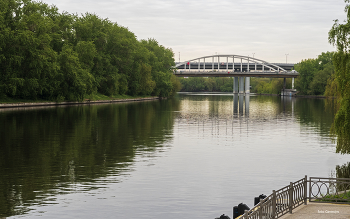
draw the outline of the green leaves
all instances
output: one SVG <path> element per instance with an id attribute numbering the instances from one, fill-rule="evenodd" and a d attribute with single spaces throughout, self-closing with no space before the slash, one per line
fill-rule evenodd
<path id="1" fill-rule="evenodd" d="M 299 63 L 295 65 L 295 69 L 299 72 L 299 76 L 296 82 L 296 88 L 301 94 L 314 95 L 323 95 L 325 94 L 327 82 L 329 78 L 331 78 L 334 73 L 333 58 L 335 52 L 326 52 L 319 55 L 317 59 L 311 59 L 303 60 Z"/>
<path id="2" fill-rule="evenodd" d="M 168 96 L 175 92 L 174 88 L 179 87 L 171 85 L 177 81 L 171 79 L 171 67 L 175 65 L 172 51 L 160 45 L 154 39 L 138 41 L 133 33 L 126 28 L 119 26 L 107 19 L 103 19 L 94 14 L 87 13 L 81 16 L 72 15 L 65 12 L 61 14 L 55 6 L 49 6 L 41 2 L 33 2 L 29 0 L 0 0 L 0 92 L 8 96 L 34 99 L 38 98 L 54 100 L 81 100 L 97 91 L 105 95 L 129 94 L 134 95 L 157 95 Z"/>
<path id="3" fill-rule="evenodd" d="M 334 55 L 333 61 L 335 69 L 335 76 L 333 77 L 333 81 L 329 81 L 327 88 L 328 89 L 327 93 L 337 93 L 338 101 L 340 106 L 335 118 L 333 130 L 337 136 L 337 152 L 344 153 L 350 153 L 350 55 L 349 51 L 350 47 L 350 5 L 346 4 L 345 9 L 346 14 L 347 12 L 347 23 L 343 24 L 339 24 L 337 19 L 329 32 L 329 42 L 337 47 L 337 51 Z M 345 0 L 345 4 L 346 3 L 350 3 L 350 0 Z"/>

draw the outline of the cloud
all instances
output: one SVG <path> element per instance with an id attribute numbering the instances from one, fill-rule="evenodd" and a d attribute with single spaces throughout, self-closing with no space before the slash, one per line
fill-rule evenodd
<path id="1" fill-rule="evenodd" d="M 56 5 L 60 10 L 79 14 L 87 12 L 94 13 L 103 18 L 108 18 L 112 21 L 129 28 L 140 39 L 155 38 L 160 44 L 173 49 L 177 61 L 179 51 L 183 60 L 214 54 L 215 52 L 248 55 L 255 52 L 255 57 L 272 62 L 285 62 L 285 54 L 289 53 L 288 61 L 298 62 L 304 59 L 317 57 L 320 53 L 335 49 L 328 42 L 328 32 L 332 25 L 334 19 L 345 20 L 344 6 L 344 0 L 229 0 L 216 1 L 212 0 L 137 0 L 133 1 L 119 0 L 101 0 L 97 1 L 87 0 L 46 0 L 47 3 Z"/>

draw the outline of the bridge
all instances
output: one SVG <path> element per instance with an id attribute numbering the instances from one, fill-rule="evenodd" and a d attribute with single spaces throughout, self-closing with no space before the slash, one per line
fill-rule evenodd
<path id="1" fill-rule="evenodd" d="M 299 73 L 293 70 L 294 64 L 282 64 L 270 63 L 263 60 L 252 57 L 239 55 L 213 55 L 211 56 L 206 56 L 193 59 L 183 62 L 176 63 L 174 74 L 179 77 L 234 77 L 233 92 L 238 94 L 238 87 L 239 89 L 239 93 L 250 93 L 250 77 L 265 77 L 284 78 L 284 89 L 285 87 L 285 78 L 292 78 L 292 88 L 294 88 L 294 78 L 298 77 Z M 245 86 L 244 83 L 244 77 L 245 79 Z"/>

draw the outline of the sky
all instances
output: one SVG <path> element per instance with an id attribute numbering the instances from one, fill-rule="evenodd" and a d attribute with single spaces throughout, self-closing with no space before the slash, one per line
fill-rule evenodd
<path id="1" fill-rule="evenodd" d="M 315 58 L 323 52 L 336 51 L 335 47 L 328 43 L 328 33 L 337 18 L 342 24 L 346 18 L 344 10 L 345 5 L 344 0 L 222 0 L 218 1 L 212 0 L 41 0 L 45 3 L 57 6 L 60 12 L 76 13 L 80 15 L 87 12 L 95 14 L 102 18 L 107 18 L 111 21 L 127 28 L 137 36 L 137 40 L 153 38 L 165 47 L 173 49 L 175 61 L 183 61 L 216 54 L 231 54 L 249 56 L 264 60 L 271 63 L 297 63 L 305 59 Z"/>

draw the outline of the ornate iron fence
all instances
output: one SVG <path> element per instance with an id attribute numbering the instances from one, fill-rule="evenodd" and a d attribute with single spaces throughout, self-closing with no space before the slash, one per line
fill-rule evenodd
<path id="1" fill-rule="evenodd" d="M 292 213 L 293 209 L 303 204 L 307 204 L 307 176 L 295 182 L 291 182 L 289 186 L 284 187 L 276 191 L 273 189 L 273 193 L 264 199 L 261 199 L 259 203 L 250 210 L 245 212 L 241 217 L 243 219 L 271 219 L 278 218 L 287 213 Z"/>
<path id="2" fill-rule="evenodd" d="M 305 177 L 295 182 L 291 182 L 288 186 L 282 188 L 277 191 L 273 190 L 272 194 L 263 199 L 261 199 L 259 203 L 250 210 L 245 212 L 239 219 L 273 219 L 278 218 L 288 213 L 292 213 L 292 210 L 303 204 L 307 205 L 307 199 L 311 202 L 324 202 L 333 203 L 335 202 L 350 203 L 350 178 L 331 178 L 311 177 L 308 181 L 306 175 Z M 309 196 L 307 193 L 307 184 L 309 181 Z"/>
<path id="3" fill-rule="evenodd" d="M 309 184 L 309 201 L 312 202 L 335 202 L 350 203 L 350 179 L 348 178 L 328 178 L 314 177 L 310 177 Z"/>

